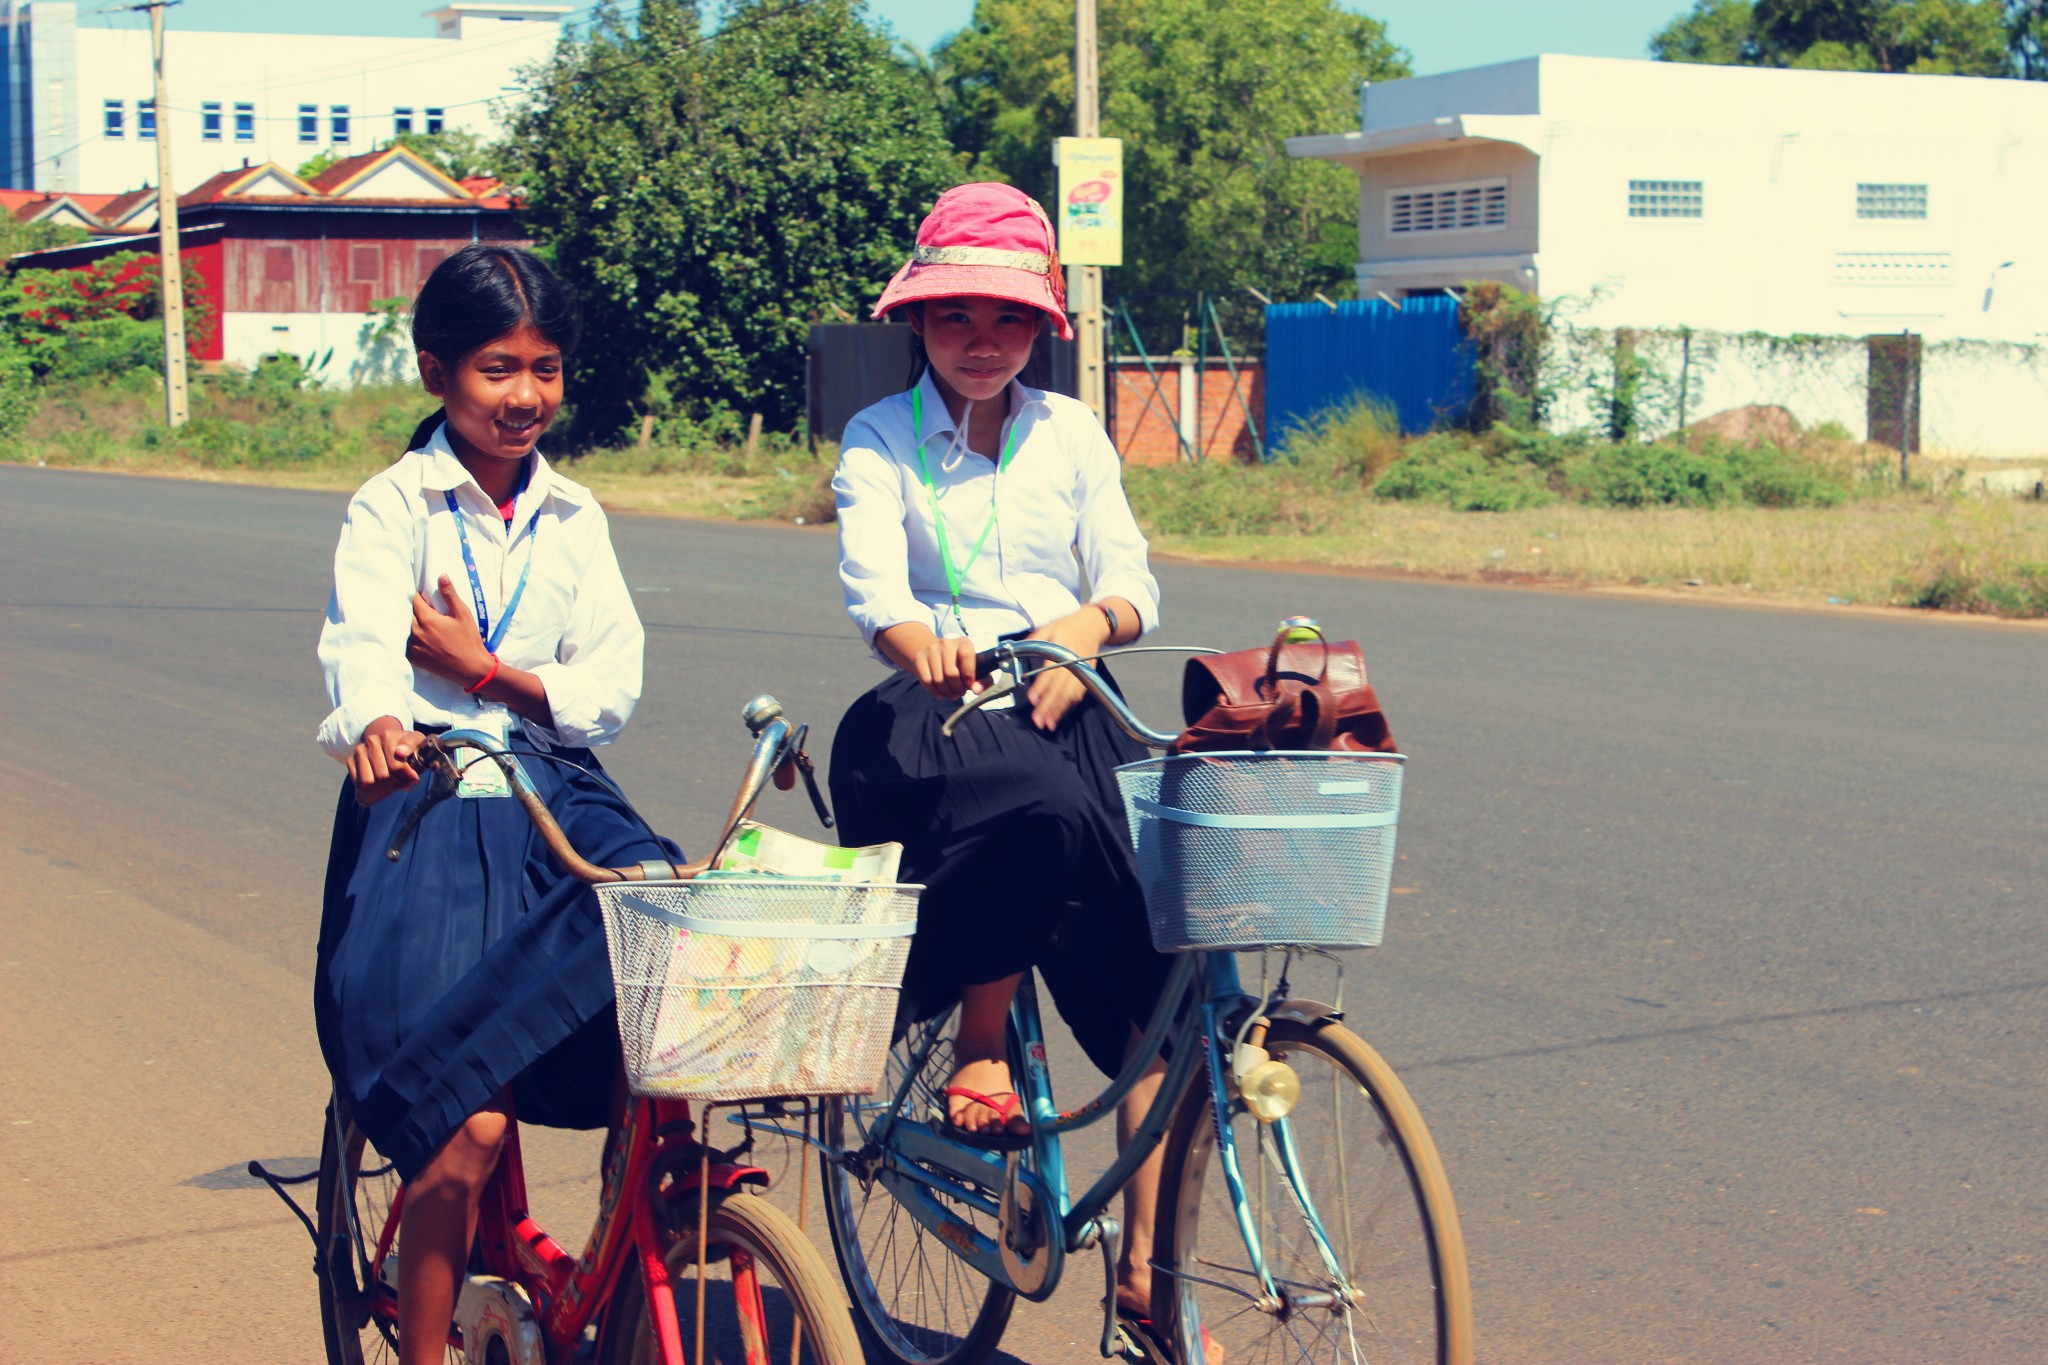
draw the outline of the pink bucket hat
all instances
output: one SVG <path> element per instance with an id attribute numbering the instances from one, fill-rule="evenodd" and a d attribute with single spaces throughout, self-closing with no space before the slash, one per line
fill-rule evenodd
<path id="1" fill-rule="evenodd" d="M 972 183 L 944 191 L 919 228 L 912 257 L 892 278 L 871 314 L 878 319 L 906 303 L 963 295 L 1003 299 L 1038 308 L 1052 317 L 1061 340 L 1071 340 L 1074 334 L 1064 306 L 1064 283 L 1051 224 L 1040 204 L 1013 186 L 996 183 Z"/>

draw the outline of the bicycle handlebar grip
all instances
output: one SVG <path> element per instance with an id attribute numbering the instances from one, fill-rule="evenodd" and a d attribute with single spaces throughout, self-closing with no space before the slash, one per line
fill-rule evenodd
<path id="1" fill-rule="evenodd" d="M 977 652 L 974 661 L 975 677 L 986 677 L 1003 661 L 1002 647 L 998 646 Z"/>

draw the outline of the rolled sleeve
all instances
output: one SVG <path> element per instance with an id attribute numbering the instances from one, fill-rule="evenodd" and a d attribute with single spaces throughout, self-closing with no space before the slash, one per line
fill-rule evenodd
<path id="1" fill-rule="evenodd" d="M 392 591 L 392 585 L 417 582 L 415 525 L 417 518 L 397 486 L 375 480 L 357 493 L 346 514 L 335 557 L 334 584 L 318 649 L 332 710 L 317 731 L 316 741 L 329 755 L 344 761 L 371 722 L 387 714 L 412 727 L 413 669 L 405 653 L 410 634 L 411 614 L 407 593 Z"/>
<path id="2" fill-rule="evenodd" d="M 1119 596 L 1134 605 L 1140 617 L 1140 638 L 1159 625 L 1160 589 L 1149 569 L 1148 545 L 1131 511 L 1121 483 L 1121 464 L 1106 435 L 1097 426 L 1079 463 L 1081 508 L 1076 543 L 1089 583 L 1092 602 Z"/>
<path id="3" fill-rule="evenodd" d="M 551 740 L 568 746 L 597 746 L 610 742 L 624 729 L 641 695 L 644 670 L 644 632 L 613 550 L 602 512 L 593 507 L 586 513 L 601 520 L 589 560 L 578 580 L 574 606 L 553 660 L 531 669 L 545 689 L 553 722 Z"/>
<path id="4" fill-rule="evenodd" d="M 900 478 L 893 464 L 872 443 L 873 433 L 858 423 L 850 424 L 833 481 L 840 541 L 840 573 L 847 612 L 872 650 L 879 632 L 912 620 L 930 625 L 933 613 L 913 593 L 909 583 L 908 544 L 905 528 L 906 509 Z"/>

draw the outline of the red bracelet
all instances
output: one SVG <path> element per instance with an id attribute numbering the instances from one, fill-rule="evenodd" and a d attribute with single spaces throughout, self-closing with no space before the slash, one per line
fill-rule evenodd
<path id="1" fill-rule="evenodd" d="M 501 662 L 498 656 L 494 652 L 491 656 L 491 665 L 487 672 L 473 685 L 465 689 L 466 694 L 475 695 L 491 682 L 500 670 Z"/>

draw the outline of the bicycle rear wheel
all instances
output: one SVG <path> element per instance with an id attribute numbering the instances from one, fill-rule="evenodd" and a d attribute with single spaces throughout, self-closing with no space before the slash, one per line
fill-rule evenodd
<path id="1" fill-rule="evenodd" d="M 398 1350 L 395 1285 L 377 1281 L 371 1262 L 386 1231 L 401 1182 L 392 1168 L 352 1123 L 337 1125 L 331 1104 L 326 1119 L 316 1194 L 315 1219 L 324 1346 L 329 1365 L 396 1365 Z M 450 1362 L 463 1362 L 465 1353 L 451 1343 L 446 1354 Z"/>
<path id="2" fill-rule="evenodd" d="M 1264 1046 L 1300 1076 L 1301 1100 L 1280 1124 L 1265 1125 L 1233 1102 L 1230 1121 L 1248 1206 L 1269 1273 L 1287 1296 L 1328 1296 L 1283 1314 L 1266 1311 L 1217 1158 L 1217 1133 L 1208 1084 L 1193 1087 L 1175 1118 L 1164 1163 L 1155 1259 L 1173 1272 L 1154 1274 L 1151 1312 L 1188 1365 L 1204 1361 L 1203 1328 L 1234 1365 L 1264 1362 L 1430 1365 L 1469 1365 L 1472 1353 L 1469 1293 L 1462 1237 L 1447 1180 L 1425 1125 L 1402 1084 L 1379 1055 L 1346 1028 L 1324 1020 L 1312 1025 L 1275 1022 Z M 1281 1171 L 1281 1144 L 1291 1141 L 1307 1196 L 1342 1273 L 1332 1274 L 1302 1206 Z"/>
<path id="3" fill-rule="evenodd" d="M 717 1202 L 707 1215 L 708 1242 L 714 1251 L 705 1267 L 704 1361 L 756 1365 L 863 1365 L 860 1345 L 842 1298 L 827 1266 L 794 1221 L 759 1196 L 736 1192 Z M 652 1326 L 644 1280 L 636 1261 L 621 1272 L 598 1356 L 603 1365 L 661 1365 L 661 1353 Z M 672 1294 L 685 1352 L 692 1352 L 696 1328 L 697 1283 L 696 1226 L 693 1218 L 683 1218 L 683 1233 L 666 1257 Z"/>
<path id="4" fill-rule="evenodd" d="M 996 1351 L 1015 1303 L 1015 1293 L 983 1277 L 905 1210 L 872 1173 L 882 1154 L 870 1145 L 870 1126 L 889 1105 L 914 1066 L 917 1074 L 906 1096 L 901 1121 L 921 1124 L 946 1110 L 942 1092 L 954 1069 L 951 1014 L 913 1027 L 891 1049 L 881 1085 L 871 1097 L 827 1100 L 822 1127 L 828 1151 L 821 1165 L 828 1224 L 860 1336 L 877 1358 L 907 1365 L 979 1365 Z M 995 1217 L 978 1208 L 950 1198 L 945 1203 L 951 1215 L 993 1239 L 997 1234 Z"/>

